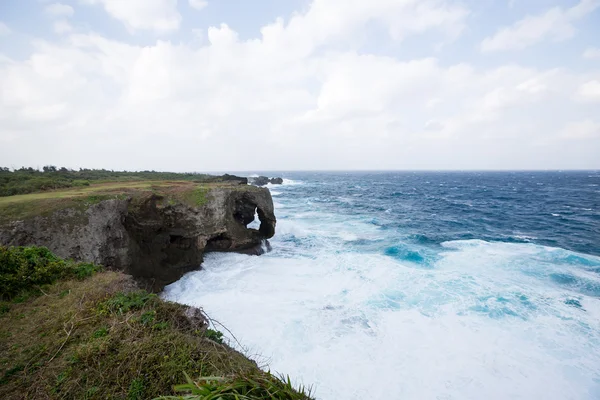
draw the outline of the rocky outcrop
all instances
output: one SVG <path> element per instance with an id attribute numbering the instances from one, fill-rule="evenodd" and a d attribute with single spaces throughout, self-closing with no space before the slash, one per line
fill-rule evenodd
<path id="1" fill-rule="evenodd" d="M 220 176 L 206 177 L 201 181 L 209 183 L 212 182 L 224 182 L 236 184 L 244 185 L 248 184 L 248 178 L 242 177 L 237 176 L 228 174 L 225 174 Z"/>
<path id="2" fill-rule="evenodd" d="M 279 177 L 271 178 L 264 176 L 259 176 L 257 177 L 252 177 L 248 179 L 250 183 L 256 186 L 264 186 L 270 183 L 273 184 L 283 184 L 283 179 Z"/>
<path id="3" fill-rule="evenodd" d="M 154 290 L 158 290 L 181 277 L 184 273 L 199 268 L 206 251 L 241 251 L 255 253 L 260 252 L 261 244 L 274 235 L 276 222 L 271 195 L 268 189 L 249 186 L 218 186 L 209 190 L 202 205 L 192 206 L 179 202 L 174 203 L 168 202 L 160 195 L 151 195 L 140 198 L 113 199 L 102 201 L 83 210 L 74 208 L 59 210 L 48 216 L 40 216 L 21 221 L 14 221 L 0 229 L 0 245 L 32 245 L 45 246 L 61 257 L 92 262 L 121 270 L 144 282 L 150 283 Z M 260 218 L 260 229 L 251 229 L 246 226 L 255 219 L 255 213 Z"/>

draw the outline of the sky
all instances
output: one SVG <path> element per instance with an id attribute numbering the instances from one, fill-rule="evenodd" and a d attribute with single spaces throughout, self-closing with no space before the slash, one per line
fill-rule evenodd
<path id="1" fill-rule="evenodd" d="M 600 169 L 600 0 L 126 0 L 0 0 L 0 165 L 13 168 L 50 165 L 109 169 L 190 171 L 347 170 L 455 170 Z"/>

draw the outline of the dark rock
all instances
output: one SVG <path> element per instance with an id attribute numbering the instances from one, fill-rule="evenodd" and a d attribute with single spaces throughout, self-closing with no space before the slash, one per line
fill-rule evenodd
<path id="1" fill-rule="evenodd" d="M 221 181 L 226 182 L 230 182 L 237 183 L 241 185 L 247 185 L 248 183 L 248 178 L 244 177 L 241 177 L 233 175 L 227 174 L 225 174 L 219 177 Z"/>
<path id="2" fill-rule="evenodd" d="M 264 176 L 261 176 L 257 177 L 252 177 L 250 183 L 257 186 L 263 186 L 267 185 L 270 181 L 268 177 Z"/>
<path id="3" fill-rule="evenodd" d="M 264 186 L 270 183 L 273 184 L 283 184 L 283 179 L 279 177 L 271 178 L 269 178 L 265 176 L 257 176 L 259 177 L 255 177 L 249 178 L 249 182 L 254 185 L 259 186 Z"/>
<path id="4" fill-rule="evenodd" d="M 40 216 L 22 221 L 14 221 L 8 225 L 0 227 L 0 244 L 20 246 L 32 245 L 45 246 L 60 257 L 92 262 L 129 273 L 142 282 L 151 285 L 154 290 L 160 290 L 167 284 L 174 282 L 187 272 L 199 268 L 206 251 L 247 251 L 255 248 L 274 235 L 276 222 L 272 199 L 268 189 L 249 186 L 213 187 L 206 196 L 207 200 L 202 206 L 194 207 L 184 204 L 163 205 L 161 196 L 155 195 L 138 202 L 128 200 L 105 200 L 86 209 L 63 209 L 49 216 Z M 246 228 L 254 219 L 256 213 L 260 218 L 260 229 Z"/>

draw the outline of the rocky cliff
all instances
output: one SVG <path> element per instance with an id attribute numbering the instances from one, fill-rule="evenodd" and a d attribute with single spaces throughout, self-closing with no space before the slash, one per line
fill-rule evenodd
<path id="1" fill-rule="evenodd" d="M 61 257 L 87 261 L 122 270 L 140 280 L 149 283 L 155 291 L 181 277 L 186 272 L 200 267 L 205 251 L 240 251 L 259 252 L 263 241 L 274 235 L 276 222 L 271 195 L 268 189 L 244 185 L 211 185 L 196 189 L 196 199 L 192 201 L 181 201 L 173 193 L 181 193 L 180 187 L 175 191 L 146 191 L 141 195 L 119 194 L 89 205 L 56 209 L 49 213 L 5 222 L 0 227 L 0 245 L 30 245 L 45 246 Z M 255 212 L 260 220 L 260 229 L 251 229 L 246 226 L 255 219 Z"/>

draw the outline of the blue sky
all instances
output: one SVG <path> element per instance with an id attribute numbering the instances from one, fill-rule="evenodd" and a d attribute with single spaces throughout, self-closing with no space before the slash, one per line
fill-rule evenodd
<path id="1" fill-rule="evenodd" d="M 600 0 L 559 1 L 541 0 L 474 1 L 436 0 L 269 0 L 252 2 L 223 0 L 73 0 L 69 1 L 5 0 L 0 5 L 0 160 L 9 167 L 52 164 L 111 168 L 184 170 L 385 169 L 600 169 Z"/>

